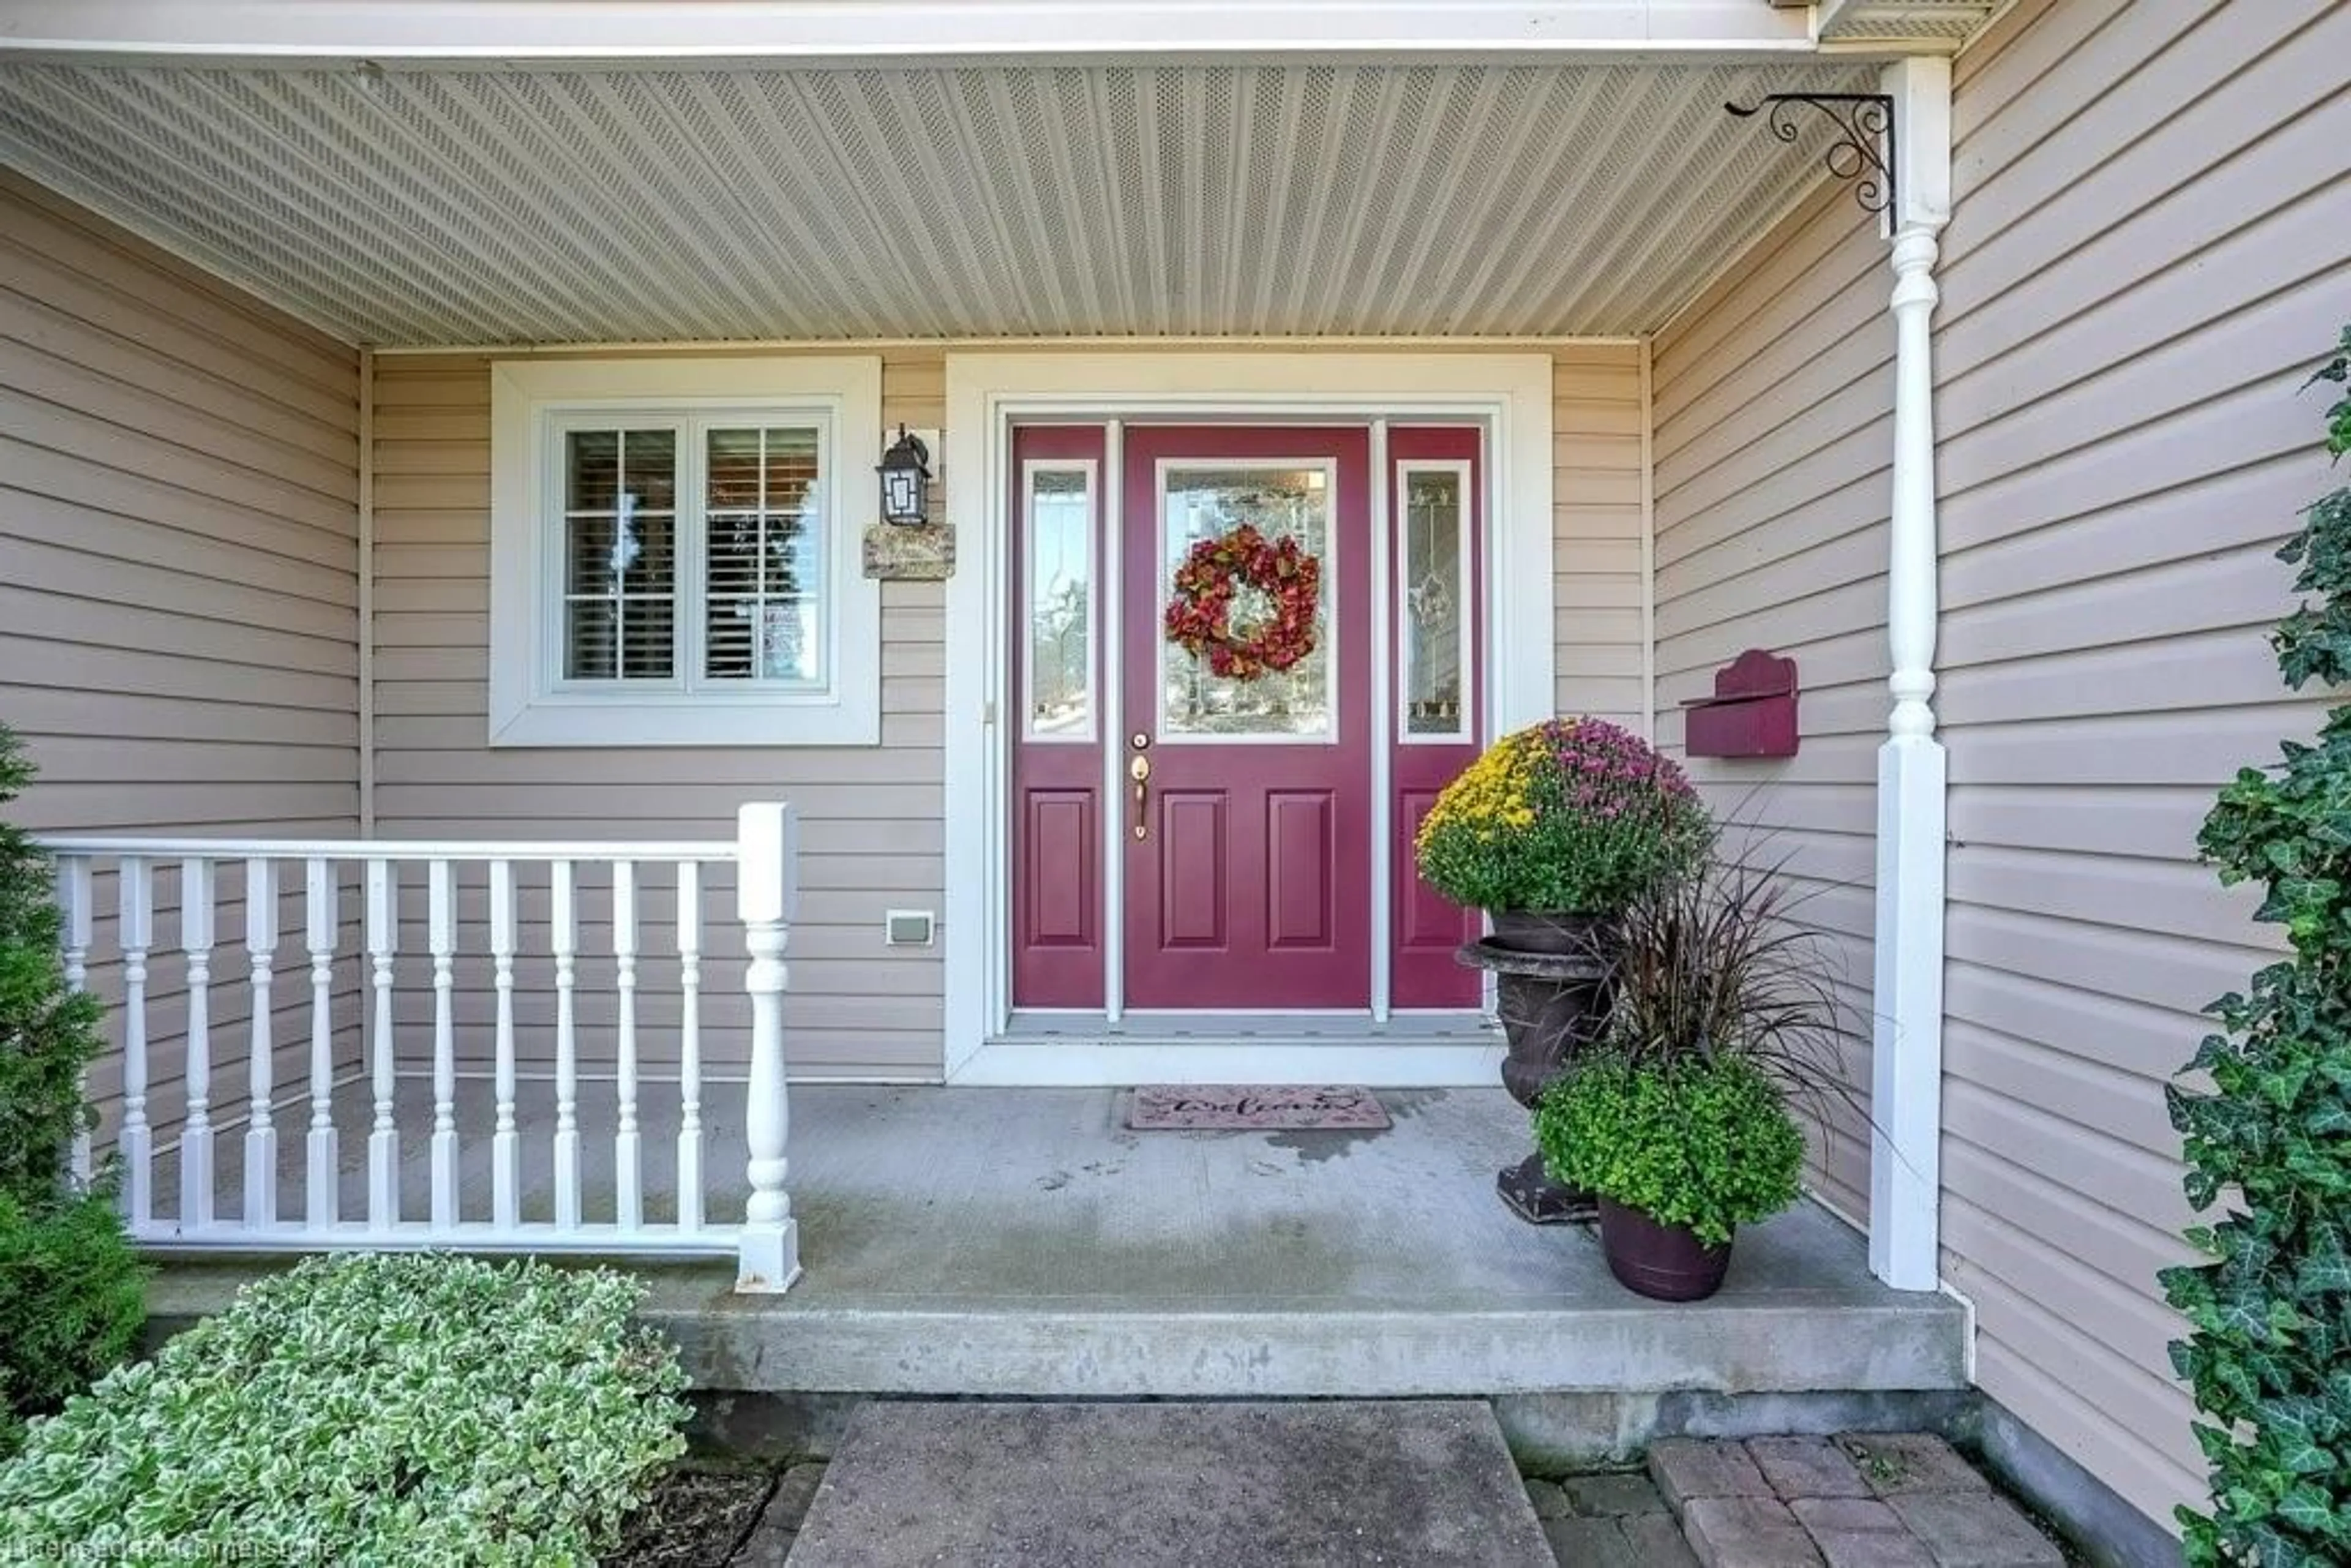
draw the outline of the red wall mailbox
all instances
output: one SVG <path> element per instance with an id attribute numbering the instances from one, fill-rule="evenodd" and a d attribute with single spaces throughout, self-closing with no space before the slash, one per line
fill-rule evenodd
<path id="1" fill-rule="evenodd" d="M 1729 758 L 1795 756 L 1799 742 L 1797 720 L 1797 668 L 1794 661 L 1751 648 L 1715 673 L 1713 696 L 1686 700 L 1686 750 L 1689 756 Z"/>

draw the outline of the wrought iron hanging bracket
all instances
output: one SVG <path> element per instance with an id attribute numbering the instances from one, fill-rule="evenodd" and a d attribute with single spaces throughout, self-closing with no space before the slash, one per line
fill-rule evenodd
<path id="1" fill-rule="evenodd" d="M 1743 120 L 1770 111 L 1766 123 L 1778 140 L 1792 145 L 1802 139 L 1802 126 L 1795 110 L 1809 109 L 1829 120 L 1836 134 L 1823 159 L 1831 174 L 1853 183 L 1855 200 L 1865 212 L 1883 214 L 1894 207 L 1896 196 L 1894 100 L 1891 94 L 1844 93 L 1780 93 L 1765 95 L 1749 107 L 1727 101 L 1725 110 Z"/>

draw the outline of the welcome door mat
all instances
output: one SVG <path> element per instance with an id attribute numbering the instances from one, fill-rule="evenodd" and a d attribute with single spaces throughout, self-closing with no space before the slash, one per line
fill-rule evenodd
<path id="1" fill-rule="evenodd" d="M 1160 1085 L 1137 1086 L 1128 1098 L 1126 1125 L 1131 1130 L 1377 1130 L 1391 1126 L 1390 1118 L 1371 1090 L 1360 1085 Z"/>

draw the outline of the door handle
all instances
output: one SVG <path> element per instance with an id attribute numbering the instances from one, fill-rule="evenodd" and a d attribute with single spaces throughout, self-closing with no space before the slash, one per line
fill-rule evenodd
<path id="1" fill-rule="evenodd" d="M 1148 800 L 1148 783 L 1152 771 L 1151 764 L 1147 756 L 1138 754 L 1132 758 L 1128 771 L 1133 783 L 1134 817 L 1133 834 L 1138 841 L 1148 836 L 1147 803 Z"/>

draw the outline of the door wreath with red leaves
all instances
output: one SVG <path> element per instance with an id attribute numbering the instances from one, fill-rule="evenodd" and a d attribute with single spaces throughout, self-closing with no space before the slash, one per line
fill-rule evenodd
<path id="1" fill-rule="evenodd" d="M 1214 675 L 1244 682 L 1292 668 L 1314 650 L 1322 563 L 1290 536 L 1269 539 L 1254 524 L 1243 523 L 1222 534 L 1196 541 L 1173 576 L 1175 594 L 1163 618 L 1168 641 L 1206 660 Z M 1237 624 L 1236 607 L 1243 609 L 1246 618 Z"/>

